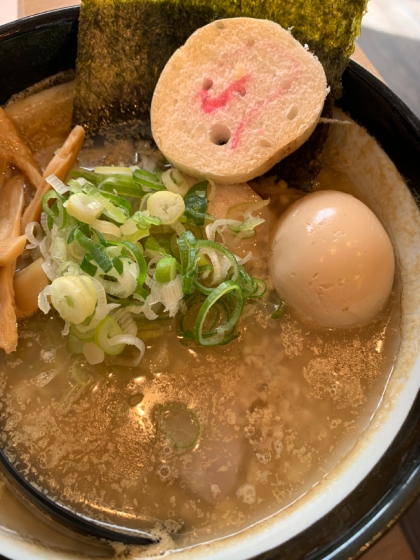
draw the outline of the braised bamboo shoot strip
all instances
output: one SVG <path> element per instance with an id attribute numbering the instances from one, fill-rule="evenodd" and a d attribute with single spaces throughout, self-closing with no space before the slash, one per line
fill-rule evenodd
<path id="1" fill-rule="evenodd" d="M 31 151 L 24 142 L 12 121 L 4 110 L 0 107 L 0 152 L 8 153 L 10 158 L 10 162 L 20 170 L 28 180 L 31 186 L 38 190 L 42 185 L 42 174 L 40 166 L 36 161 Z"/>
<path id="2" fill-rule="evenodd" d="M 9 180 L 0 192 L 0 241 L 19 236 L 20 232 L 20 215 L 21 217 L 24 201 L 24 181 L 22 176 L 16 176 Z"/>
<path id="3" fill-rule="evenodd" d="M 26 244 L 26 237 L 27 236 L 23 235 L 18 236 L 6 239 L 0 241 L 0 266 L 5 266 L 14 263 L 25 248 Z"/>
<path id="4" fill-rule="evenodd" d="M 14 280 L 15 303 L 17 310 L 18 316 L 27 316 L 38 310 L 38 294 L 49 284 L 49 280 L 42 267 L 43 258 L 40 258 L 35 261 L 15 274 Z"/>
<path id="5" fill-rule="evenodd" d="M 71 132 L 63 145 L 57 154 L 53 158 L 47 167 L 43 175 L 44 179 L 41 188 L 38 189 L 31 202 L 25 210 L 22 220 L 22 229 L 24 232 L 28 223 L 35 221 L 39 221 L 41 212 L 42 199 L 44 195 L 51 187 L 45 179 L 53 174 L 62 181 L 65 180 L 70 170 L 74 165 L 84 141 L 85 134 L 82 127 L 76 126 Z"/>
<path id="6" fill-rule="evenodd" d="M 15 265 L 13 264 L 0 268 L 0 284 L 2 288 L 0 292 L 0 348 L 4 350 L 8 354 L 16 350 L 18 339 L 16 316 L 14 305 L 14 297 L 13 278 L 15 269 Z"/>
<path id="7" fill-rule="evenodd" d="M 8 178 L 8 175 L 10 171 L 9 169 L 9 165 L 10 159 L 9 154 L 5 153 L 3 153 L 0 149 L 0 189 L 2 188 Z"/>
<path id="8" fill-rule="evenodd" d="M 13 280 L 15 269 L 15 263 L 0 268 L 0 347 L 9 353 L 15 350 L 17 346 L 18 338 L 15 309 Z M 14 177 L 6 184 L 0 192 L 0 241 L 5 241 L 13 237 L 17 237 L 20 232 L 20 217 L 22 212 L 24 201 L 24 183 L 22 177 Z"/>
<path id="9" fill-rule="evenodd" d="M 44 90 L 12 103 L 4 109 L 13 122 L 27 146 L 35 152 L 42 148 L 42 143 L 46 135 L 50 135 L 50 130 L 53 130 L 56 137 L 66 137 L 71 129 L 71 118 L 73 106 L 74 90 L 74 81 L 61 84 Z"/>

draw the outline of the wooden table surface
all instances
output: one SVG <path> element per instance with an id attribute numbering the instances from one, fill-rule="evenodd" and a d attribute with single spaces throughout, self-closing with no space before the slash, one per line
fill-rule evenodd
<path id="1" fill-rule="evenodd" d="M 402 530 L 401 524 L 397 524 L 381 539 L 365 553 L 362 560 L 418 560 L 418 554 L 414 555 Z M 19 17 L 30 15 L 57 8 L 80 4 L 80 0 L 18 0 L 18 13 Z M 382 77 L 364 53 L 360 47 L 356 45 L 355 51 L 352 58 L 382 80 Z M 0 0 L 2 2 L 6 0 Z"/>

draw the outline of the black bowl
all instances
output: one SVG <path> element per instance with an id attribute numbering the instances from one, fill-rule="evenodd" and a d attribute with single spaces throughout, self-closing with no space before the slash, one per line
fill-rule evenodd
<path id="1" fill-rule="evenodd" d="M 359 555 L 394 523 L 420 494 L 420 395 L 418 395 L 399 433 L 377 465 L 345 500 L 306 530 L 275 549 L 261 554 L 257 558 L 268 560 L 281 557 L 290 560 L 345 559 Z M 0 104 L 4 104 L 12 95 L 54 74 L 73 68 L 75 64 L 79 8 L 74 7 L 50 12 L 18 21 L 0 28 Z M 393 162 L 406 181 L 415 200 L 420 202 L 420 121 L 388 87 L 352 60 L 343 77 L 343 96 L 339 103 L 340 107 L 374 136 Z M 126 542 L 142 542 L 141 536 L 121 533 L 87 521 L 57 505 L 34 488 L 14 469 L 0 451 L 0 463 L 9 481 L 20 496 L 63 525 L 80 533 Z"/>

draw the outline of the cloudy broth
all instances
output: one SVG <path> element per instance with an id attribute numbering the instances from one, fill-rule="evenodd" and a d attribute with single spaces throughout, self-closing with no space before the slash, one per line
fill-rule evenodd
<path id="1" fill-rule="evenodd" d="M 392 368 L 399 343 L 399 293 L 398 280 L 390 301 L 375 322 L 365 327 L 348 330 L 325 329 L 305 322 L 288 307 L 280 318 L 272 319 L 276 299 L 270 289 L 263 299 L 248 303 L 239 326 L 240 337 L 226 346 L 207 348 L 185 345 L 178 339 L 175 319 L 150 323 L 143 319 L 139 326 L 146 339 L 146 353 L 141 365 L 134 369 L 111 361 L 94 367 L 69 352 L 66 340 L 61 336 L 62 322 L 56 317 L 45 317 L 40 313 L 21 322 L 18 350 L 10 356 L 0 355 L 1 408 L 0 413 L 2 447 L 11 464 L 48 497 L 81 514 L 121 526 L 141 529 L 159 526 L 170 532 L 180 547 L 236 532 L 285 508 L 319 482 L 355 444 L 379 404 Z M 272 212 L 278 215 L 303 193 L 268 183 L 254 185 L 260 191 L 272 196 Z M 325 167 L 315 188 L 332 188 L 359 195 L 345 174 Z M 120 164 L 122 158 L 137 158 L 137 150 L 119 143 L 113 156 L 107 153 L 107 142 L 101 148 L 101 162 Z M 82 156 L 88 165 L 97 155 L 89 145 Z M 266 254 L 254 265 L 264 269 Z"/>

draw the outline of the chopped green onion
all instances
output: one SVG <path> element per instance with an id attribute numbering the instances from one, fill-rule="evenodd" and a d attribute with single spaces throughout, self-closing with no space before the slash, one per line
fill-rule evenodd
<path id="1" fill-rule="evenodd" d="M 83 331 L 79 329 L 77 325 L 72 324 L 70 328 L 70 332 L 71 332 L 80 339 L 84 341 L 85 342 L 89 342 L 94 341 L 94 330 Z"/>
<path id="2" fill-rule="evenodd" d="M 113 264 L 114 269 L 116 270 L 119 275 L 122 275 L 124 267 L 122 262 L 120 258 L 119 257 L 115 257 L 112 262 Z"/>
<path id="3" fill-rule="evenodd" d="M 157 175 L 141 169 L 138 169 L 133 172 L 133 177 L 134 181 L 140 185 L 140 186 L 149 190 L 158 191 L 164 191 L 165 187 L 162 182 Z"/>
<path id="4" fill-rule="evenodd" d="M 137 278 L 137 285 L 142 286 L 146 278 L 147 274 L 147 265 L 144 256 L 138 247 L 134 244 L 128 241 L 124 241 L 114 242 L 110 241 L 106 244 L 109 246 L 122 247 L 126 249 L 129 253 L 132 259 L 137 263 L 139 272 Z"/>
<path id="5" fill-rule="evenodd" d="M 110 271 L 113 267 L 112 262 L 106 253 L 99 245 L 82 233 L 82 232 L 79 228 L 75 233 L 74 237 L 81 247 L 87 251 L 90 256 L 98 265 L 104 272 Z"/>
<path id="6" fill-rule="evenodd" d="M 55 279 L 51 285 L 51 303 L 63 319 L 76 325 L 81 323 L 94 312 L 97 300 L 97 292 L 91 279 L 87 276 L 63 276 Z"/>
<path id="7" fill-rule="evenodd" d="M 230 341 L 235 335 L 232 336 L 232 332 L 243 310 L 244 302 L 242 291 L 238 284 L 232 281 L 225 281 L 212 291 L 212 292 L 205 300 L 198 314 L 194 332 L 195 338 L 198 343 L 203 346 L 221 345 Z M 208 332 L 203 332 L 203 330 L 206 318 L 213 305 L 221 298 L 229 295 L 234 296 L 235 301 L 235 305 L 231 313 L 228 321 L 222 325 L 218 326 L 214 331 Z"/>
<path id="8" fill-rule="evenodd" d="M 71 352 L 77 354 L 82 354 L 83 352 L 83 345 L 86 343 L 78 337 L 70 330 L 68 337 L 68 339 L 69 347 Z"/>
<path id="9" fill-rule="evenodd" d="M 185 230 L 191 231 L 191 232 L 197 240 L 205 239 L 205 237 L 204 228 L 200 227 L 193 223 L 186 223 L 185 226 Z"/>
<path id="10" fill-rule="evenodd" d="M 147 239 L 144 245 L 145 250 L 148 251 L 152 252 L 157 253 L 162 256 L 171 256 L 163 246 L 159 244 L 154 236 L 150 235 Z"/>
<path id="11" fill-rule="evenodd" d="M 159 217 L 148 215 L 150 214 L 140 211 L 136 211 L 133 215 L 130 220 L 140 229 L 148 230 L 152 226 L 159 226 L 163 223 Z"/>
<path id="12" fill-rule="evenodd" d="M 133 181 L 131 177 L 122 174 L 119 176 L 111 176 L 103 180 L 98 186 L 101 191 L 105 191 L 109 193 L 137 198 L 141 198 L 144 196 L 145 192 L 138 184 Z"/>
<path id="13" fill-rule="evenodd" d="M 254 293 L 250 296 L 248 297 L 255 298 L 259 298 L 263 296 L 266 292 L 267 290 L 267 286 L 265 281 L 261 279 L 257 278 L 253 278 L 254 282 L 256 286 L 256 289 Z"/>
<path id="14" fill-rule="evenodd" d="M 104 198 L 108 199 L 111 202 L 116 206 L 120 208 L 126 216 L 127 219 L 132 213 L 132 206 L 130 202 L 124 198 L 114 194 L 104 191 L 100 191 Z"/>
<path id="15" fill-rule="evenodd" d="M 187 309 L 186 313 L 178 316 L 178 321 L 179 325 L 178 332 L 178 337 L 182 343 L 195 341 L 194 330 L 198 313 L 202 305 L 206 298 L 206 296 L 198 292 L 189 297 L 186 303 Z M 210 332 L 221 322 L 227 322 L 229 319 L 230 312 L 223 299 L 219 299 L 212 307 L 206 317 L 204 325 L 206 332 Z"/>
<path id="16" fill-rule="evenodd" d="M 90 276 L 94 277 L 97 271 L 98 267 L 91 263 L 85 255 L 82 260 L 80 264 L 80 267 L 82 271 L 83 271 Z"/>
<path id="17" fill-rule="evenodd" d="M 185 215 L 192 220 L 196 225 L 200 226 L 204 225 L 207 211 L 208 203 L 207 193 L 208 181 L 203 181 L 193 186 L 184 197 L 185 209 Z"/>
<path id="18" fill-rule="evenodd" d="M 98 324 L 95 330 L 95 339 L 97 346 L 107 354 L 110 355 L 116 355 L 121 353 L 125 349 L 125 344 L 110 344 L 110 339 L 116 336 L 123 334 L 122 330 L 115 319 L 108 315 Z"/>
<path id="19" fill-rule="evenodd" d="M 186 230 L 177 241 L 180 253 L 181 264 L 182 284 L 183 293 L 188 294 L 192 293 L 194 286 L 194 280 L 196 269 L 197 246 L 197 242 L 193 234 Z"/>
<path id="20" fill-rule="evenodd" d="M 109 175 L 116 175 L 114 174 L 121 175 L 127 175 L 132 176 L 132 170 L 128 167 L 120 167 L 114 166 L 116 167 L 108 166 L 100 166 L 94 168 L 94 173 L 96 174 Z"/>
<path id="21" fill-rule="evenodd" d="M 122 239 L 124 241 L 135 243 L 146 237 L 148 237 L 150 234 L 149 230 L 142 230 L 136 229 L 136 231 L 128 235 L 124 235 Z"/>
<path id="22" fill-rule="evenodd" d="M 151 215 L 160 219 L 163 225 L 170 225 L 175 223 L 182 215 L 185 209 L 184 199 L 178 194 L 168 191 L 161 191 L 153 194 L 148 198 L 147 205 L 147 209 Z"/>
<path id="23" fill-rule="evenodd" d="M 254 280 L 242 266 L 239 266 L 239 271 L 238 282 L 243 292 L 245 298 L 252 297 L 258 288 L 257 284 Z"/>
<path id="24" fill-rule="evenodd" d="M 189 186 L 182 174 L 179 170 L 174 168 L 170 168 L 162 174 L 162 181 L 165 186 L 167 190 L 180 195 L 180 196 L 185 197 L 189 189 Z"/>
<path id="25" fill-rule="evenodd" d="M 96 343 L 92 342 L 86 342 L 83 346 L 83 353 L 88 363 L 92 365 L 98 364 L 104 362 L 104 351 L 98 347 Z"/>
<path id="26" fill-rule="evenodd" d="M 270 199 L 265 200 L 261 200 L 256 202 L 245 202 L 234 205 L 229 208 L 227 214 L 227 218 L 230 218 L 238 220 L 242 220 L 252 215 L 252 212 L 259 210 L 266 206 L 270 203 Z"/>
<path id="27" fill-rule="evenodd" d="M 45 180 L 58 194 L 62 195 L 66 194 L 70 191 L 70 187 L 69 187 L 62 182 L 55 174 L 52 174 L 47 177 L 46 178 Z"/>
<path id="28" fill-rule="evenodd" d="M 166 283 L 175 279 L 177 272 L 177 266 L 176 259 L 172 257 L 163 257 L 157 264 L 155 276 L 157 282 L 162 283 Z"/>
<path id="29" fill-rule="evenodd" d="M 72 194 L 64 204 L 67 213 L 75 218 L 79 221 L 90 225 L 93 222 L 101 215 L 104 210 L 104 206 L 101 202 L 82 192 Z"/>
<path id="30" fill-rule="evenodd" d="M 104 247 L 108 246 L 107 245 L 107 242 L 103 236 L 98 230 L 91 227 L 91 230 L 97 238 L 98 239 L 98 243 Z M 88 231 L 87 233 L 89 233 Z"/>
<path id="31" fill-rule="evenodd" d="M 265 222 L 266 221 L 262 218 L 247 217 L 240 225 L 236 226 L 231 226 L 230 229 L 236 233 L 248 232 L 252 232 L 257 226 Z"/>
<path id="32" fill-rule="evenodd" d="M 144 300 L 151 294 L 143 287 L 139 285 L 138 285 L 134 293 L 134 297 L 139 296 Z"/>
<path id="33" fill-rule="evenodd" d="M 103 220 L 95 220 L 90 224 L 91 228 L 95 230 L 95 232 L 99 232 L 104 238 L 109 239 L 109 238 L 114 239 L 120 239 L 122 234 L 120 227 L 110 222 Z"/>
<path id="34" fill-rule="evenodd" d="M 76 178 L 82 178 L 95 185 L 97 185 L 101 182 L 102 178 L 98 175 L 90 170 L 84 169 L 80 168 L 82 169 L 72 169 L 70 172 L 70 176 Z"/>
<path id="35" fill-rule="evenodd" d="M 214 251 L 227 258 L 230 264 L 232 271 L 229 279 L 235 281 L 238 279 L 239 273 L 239 267 L 236 259 L 234 255 L 225 247 L 219 243 L 213 241 L 205 240 L 198 240 L 197 243 L 197 250 L 206 249 L 211 249 Z"/>
<path id="36" fill-rule="evenodd" d="M 170 239 L 169 248 L 173 256 L 178 259 L 180 258 L 180 253 L 179 248 L 177 242 L 178 236 L 175 232 L 171 237 Z"/>
<path id="37" fill-rule="evenodd" d="M 124 223 L 127 218 L 126 213 L 122 211 L 119 207 L 114 204 L 97 188 L 89 185 L 88 185 L 83 188 L 83 191 L 93 199 L 97 203 L 103 206 L 104 212 L 107 216 L 113 220 L 118 223 Z"/>
<path id="38" fill-rule="evenodd" d="M 47 297 L 51 293 L 52 303 L 70 326 L 69 343 L 73 352 L 82 353 L 91 364 L 103 362 L 104 354 L 116 355 L 131 345 L 138 349 L 135 362 L 139 362 L 144 352 L 144 344 L 137 336 L 137 327 L 130 314 L 143 315 L 149 320 L 173 318 L 181 308 L 186 314 L 177 320 L 181 326 L 179 338 L 206 346 L 225 344 L 237 337 L 235 327 L 243 308 L 245 299 L 262 297 L 266 290 L 265 282 L 249 275 L 241 265 L 247 259 L 239 259 L 221 244 L 213 241 L 215 233 L 228 226 L 240 239 L 255 234 L 254 228 L 264 220 L 250 214 L 269 202 L 250 203 L 229 209 L 236 214 L 243 214 L 242 222 L 229 217 L 207 226 L 209 240 L 205 239 L 204 224 L 206 217 L 214 221 L 213 217 L 207 215 L 208 197 L 208 181 L 199 182 L 190 189 L 183 175 L 174 168 L 153 173 L 136 168 L 97 167 L 94 172 L 82 169 L 71 171 L 73 178 L 65 185 L 55 181 L 58 192 L 50 191 L 43 197 L 43 223 L 47 243 L 43 251 L 48 274 L 53 283 L 43 295 L 40 305 L 45 313 L 50 308 Z M 136 212 L 126 197 L 137 198 Z M 150 337 L 161 335 L 161 328 L 154 330 Z M 145 246 L 135 242 L 146 237 Z M 125 356 L 117 362 L 128 363 Z M 61 195 L 70 191 L 68 199 Z M 190 294 L 186 303 L 183 296 Z M 121 322 L 127 323 L 128 332 Z"/>
<path id="39" fill-rule="evenodd" d="M 284 314 L 285 313 L 286 305 L 284 301 L 281 301 L 277 306 L 274 312 L 272 313 L 271 318 L 273 319 L 277 319 L 281 318 Z"/>
<path id="40" fill-rule="evenodd" d="M 156 409 L 155 416 L 158 427 L 168 439 L 175 449 L 187 449 L 196 443 L 200 435 L 200 424 L 196 414 L 189 409 L 177 403 L 169 403 L 160 406 Z"/>
<path id="41" fill-rule="evenodd" d="M 48 216 L 48 225 L 51 230 L 52 226 L 52 223 L 55 223 L 60 230 L 65 227 L 67 223 L 67 213 L 64 208 L 64 204 L 66 199 L 60 195 L 54 190 L 48 190 L 44 195 L 42 201 L 42 209 L 44 213 Z M 54 201 L 51 207 L 49 206 L 50 201 Z"/>
<path id="42" fill-rule="evenodd" d="M 164 331 L 160 325 L 151 323 L 150 326 L 139 326 L 137 333 L 140 339 L 144 341 L 150 340 L 158 338 L 162 336 Z"/>

